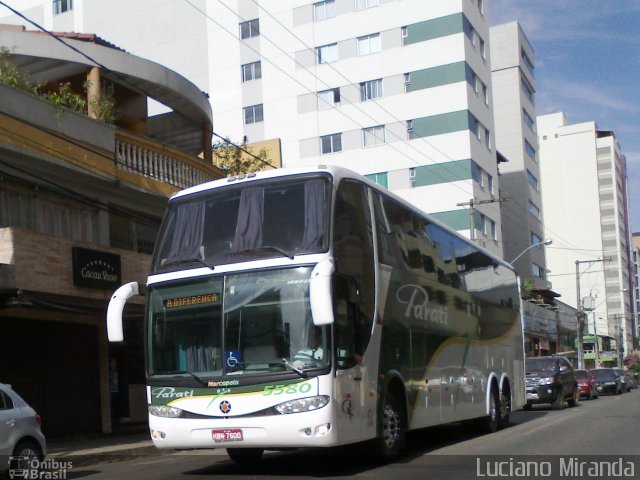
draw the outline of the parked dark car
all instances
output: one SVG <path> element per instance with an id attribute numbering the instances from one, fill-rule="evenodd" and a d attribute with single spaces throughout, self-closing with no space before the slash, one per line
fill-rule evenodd
<path id="1" fill-rule="evenodd" d="M 624 369 L 620 368 L 615 368 L 613 369 L 620 379 L 620 380 L 622 387 L 622 391 L 625 392 L 630 392 L 633 387 L 631 380 L 631 379 L 628 378 L 627 373 Z"/>
<path id="2" fill-rule="evenodd" d="M 589 371 L 595 378 L 594 382 L 596 385 L 599 394 L 613 394 L 617 395 L 622 393 L 623 389 L 622 383 L 620 378 L 612 368 L 601 368 L 597 369 L 592 369 Z"/>
<path id="3" fill-rule="evenodd" d="M 580 398 L 585 398 L 589 400 L 598 398 L 598 391 L 596 386 L 594 382 L 594 377 L 586 370 L 579 369 L 575 371 L 579 390 Z"/>
<path id="4" fill-rule="evenodd" d="M 526 381 L 526 403 L 524 408 L 528 410 L 535 404 L 551 404 L 553 409 L 561 409 L 565 400 L 571 408 L 577 406 L 579 399 L 579 391 L 575 372 L 571 364 L 564 356 L 548 356 L 546 357 L 529 357 L 525 359 Z"/>

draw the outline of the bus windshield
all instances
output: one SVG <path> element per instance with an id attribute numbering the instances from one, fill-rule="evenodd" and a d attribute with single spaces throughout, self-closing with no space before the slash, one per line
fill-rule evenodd
<path id="1" fill-rule="evenodd" d="M 205 265 L 211 268 L 219 265 L 279 256 L 292 257 L 298 254 L 323 252 L 328 249 L 328 217 L 330 201 L 330 176 L 318 174 L 251 182 L 217 188 L 178 198 L 170 203 L 159 238 L 150 273 L 156 273 L 187 268 L 199 268 Z"/>
<path id="2" fill-rule="evenodd" d="M 176 285 L 151 287 L 149 293 L 148 332 L 149 378 L 173 376 L 193 377 L 203 383 L 213 377 L 259 374 L 290 371 L 306 376 L 308 371 L 327 368 L 330 364 L 328 327 L 317 327 L 313 324 L 309 302 L 309 280 L 312 267 L 299 267 L 213 277 Z"/>

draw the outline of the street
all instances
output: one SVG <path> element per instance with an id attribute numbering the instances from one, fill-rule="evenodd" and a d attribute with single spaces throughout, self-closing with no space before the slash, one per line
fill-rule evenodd
<path id="1" fill-rule="evenodd" d="M 524 459 L 557 465 L 560 458 L 594 460 L 619 462 L 635 461 L 635 474 L 640 466 L 638 455 L 640 451 L 640 390 L 633 390 L 629 393 L 617 396 L 602 396 L 597 400 L 580 402 L 578 407 L 555 411 L 546 406 L 536 406 L 531 412 L 520 411 L 512 413 L 512 426 L 492 435 L 481 435 L 461 425 L 448 425 L 410 433 L 404 454 L 394 464 L 378 465 L 366 456 L 364 447 L 335 448 L 330 451 L 280 452 L 267 453 L 261 462 L 253 465 L 239 466 L 230 461 L 223 451 L 197 451 L 145 457 L 130 461 L 97 465 L 71 470 L 66 478 L 85 478 L 93 480 L 119 478 L 152 479 L 199 478 L 233 478 L 255 476 L 266 479 L 275 478 L 309 478 L 328 477 L 334 479 L 355 477 L 366 478 L 422 479 L 427 478 L 478 478 L 492 476 L 486 471 L 497 458 L 512 463 Z M 536 478 L 536 476 L 517 476 L 517 478 Z M 573 478 L 589 478 L 585 475 Z"/>

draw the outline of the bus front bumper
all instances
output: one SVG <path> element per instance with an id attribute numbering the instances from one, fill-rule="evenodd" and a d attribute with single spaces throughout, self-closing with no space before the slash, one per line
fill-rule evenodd
<path id="1" fill-rule="evenodd" d="M 197 449 L 220 448 L 290 448 L 323 447 L 336 445 L 335 427 L 331 424 L 331 408 L 323 408 L 317 411 L 282 415 L 251 417 L 198 419 L 178 418 L 166 418 L 149 415 L 149 428 L 154 445 L 161 449 Z"/>

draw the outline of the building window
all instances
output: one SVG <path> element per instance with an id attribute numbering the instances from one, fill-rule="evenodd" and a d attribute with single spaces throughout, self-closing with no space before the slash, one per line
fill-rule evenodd
<path id="1" fill-rule="evenodd" d="M 377 52 L 381 51 L 381 44 L 380 35 L 381 34 L 377 33 L 357 38 L 358 56 L 366 55 Z"/>
<path id="2" fill-rule="evenodd" d="M 521 87 L 521 89 L 525 95 L 530 101 L 530 102 L 534 103 L 534 93 L 533 89 L 524 78 L 521 77 L 521 83 L 520 81 Z"/>
<path id="3" fill-rule="evenodd" d="M 532 263 L 532 275 L 537 278 L 544 279 L 544 272 L 542 268 L 538 265 L 534 263 Z"/>
<path id="4" fill-rule="evenodd" d="M 521 55 L 523 62 L 531 74 L 534 75 L 534 70 L 535 68 L 532 62 L 529 57 L 524 50 L 523 48 L 521 51 Z"/>
<path id="5" fill-rule="evenodd" d="M 411 83 L 411 74 L 409 73 L 405 73 L 404 76 L 404 90 L 405 92 L 409 92 Z"/>
<path id="6" fill-rule="evenodd" d="M 361 101 L 366 101 L 382 97 L 383 93 L 382 88 L 382 79 L 377 79 L 369 81 L 360 83 L 360 93 Z"/>
<path id="7" fill-rule="evenodd" d="M 536 133 L 536 127 L 534 119 L 531 117 L 525 109 L 523 109 L 523 118 L 525 123 L 529 128 L 532 132 Z"/>
<path id="8" fill-rule="evenodd" d="M 244 106 L 243 112 L 244 110 L 244 124 L 249 124 L 258 123 L 263 121 L 263 104 L 245 107 Z"/>
<path id="9" fill-rule="evenodd" d="M 477 0 L 477 7 L 481 15 L 484 15 L 484 0 Z"/>
<path id="10" fill-rule="evenodd" d="M 372 146 L 380 145 L 385 143 L 385 127 L 382 125 L 362 129 L 362 140 L 364 148 Z"/>
<path id="11" fill-rule="evenodd" d="M 491 135 L 489 130 L 485 128 L 485 143 L 486 147 L 490 150 L 492 148 Z"/>
<path id="12" fill-rule="evenodd" d="M 409 171 L 409 177 L 411 189 L 416 187 L 416 173 L 415 168 L 410 168 Z"/>
<path id="13" fill-rule="evenodd" d="M 402 45 L 406 45 L 408 42 L 408 30 L 407 26 L 403 26 L 402 28 L 401 26 L 401 31 Z"/>
<path id="14" fill-rule="evenodd" d="M 53 0 L 53 13 L 54 15 L 58 15 L 64 13 L 73 9 L 73 0 Z"/>
<path id="15" fill-rule="evenodd" d="M 314 22 L 322 21 L 336 16 L 335 0 L 326 0 L 314 4 Z"/>
<path id="16" fill-rule="evenodd" d="M 485 41 L 481 38 L 479 36 L 479 49 L 481 56 L 485 61 L 486 59 L 486 45 Z"/>
<path id="17" fill-rule="evenodd" d="M 378 6 L 379 4 L 379 0 L 355 0 L 354 9 L 357 11 L 366 9 Z"/>
<path id="18" fill-rule="evenodd" d="M 254 19 L 252 20 L 246 21 L 239 24 L 240 28 L 240 38 L 245 39 L 255 37 L 259 35 L 259 19 Z"/>
<path id="19" fill-rule="evenodd" d="M 496 241 L 498 240 L 497 235 L 497 229 L 496 222 L 492 220 L 490 220 L 490 226 L 491 236 L 492 240 Z"/>
<path id="20" fill-rule="evenodd" d="M 409 140 L 414 138 L 413 125 L 413 121 L 411 120 L 407 120 L 406 123 L 407 133 L 407 137 Z"/>
<path id="21" fill-rule="evenodd" d="M 381 173 L 369 174 L 365 176 L 372 181 L 387 188 L 388 188 L 388 176 L 387 172 L 383 172 Z"/>
<path id="22" fill-rule="evenodd" d="M 481 141 L 481 134 L 482 126 L 480 122 L 475 118 L 472 118 L 472 123 L 471 128 L 472 126 L 472 132 L 477 139 Z"/>
<path id="23" fill-rule="evenodd" d="M 530 157 L 535 161 L 537 161 L 536 151 L 530 143 L 526 140 L 525 139 L 524 144 L 525 151 L 529 157 Z"/>
<path id="24" fill-rule="evenodd" d="M 491 175 L 487 173 L 487 181 L 488 189 L 489 193 L 493 195 L 494 193 L 494 184 L 492 175 Z"/>
<path id="25" fill-rule="evenodd" d="M 254 62 L 242 65 L 241 68 L 242 82 L 246 82 L 251 80 L 260 79 L 261 77 L 261 63 L 261 61 Z"/>
<path id="26" fill-rule="evenodd" d="M 539 189 L 539 185 L 538 180 L 527 168 L 527 180 L 530 186 L 531 185 L 537 192 Z"/>
<path id="27" fill-rule="evenodd" d="M 331 108 L 339 104 L 340 102 L 340 88 L 331 89 L 318 92 L 318 109 L 321 110 Z"/>
<path id="28" fill-rule="evenodd" d="M 338 46 L 336 42 L 332 44 L 325 45 L 316 48 L 317 60 L 318 64 L 328 63 L 333 62 L 338 60 Z"/>
<path id="29" fill-rule="evenodd" d="M 533 215 L 538 219 L 540 219 L 540 211 L 538 207 L 530 201 L 528 201 L 528 208 L 529 212 Z"/>
<path id="30" fill-rule="evenodd" d="M 321 143 L 321 154 L 328 154 L 342 151 L 341 133 L 332 134 L 320 137 Z"/>
<path id="31" fill-rule="evenodd" d="M 542 238 L 536 234 L 532 232 L 531 233 L 531 245 L 536 245 L 536 249 L 542 250 L 542 246 L 543 242 Z"/>

